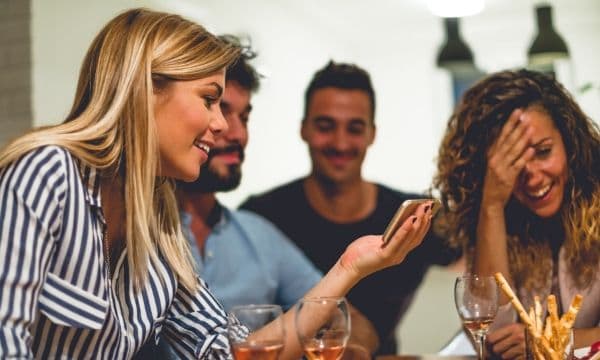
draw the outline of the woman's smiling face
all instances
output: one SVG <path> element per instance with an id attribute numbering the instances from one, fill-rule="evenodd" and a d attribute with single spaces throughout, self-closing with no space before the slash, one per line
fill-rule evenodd
<path id="1" fill-rule="evenodd" d="M 513 190 L 514 197 L 523 205 L 540 217 L 547 218 L 556 215 L 562 206 L 568 175 L 568 171 L 566 151 L 562 137 L 549 114 L 542 108 L 538 106 L 530 106 L 522 115 L 521 119 L 533 129 L 530 146 L 535 150 L 535 155 L 528 163 L 520 174 Z"/>
<path id="2" fill-rule="evenodd" d="M 227 124 L 221 112 L 219 104 L 223 91 L 226 71 L 222 70 L 204 78 L 188 81 L 172 81 L 163 89 L 157 91 L 154 98 L 154 107 L 160 154 L 160 175 L 186 181 L 194 181 L 199 175 L 201 165 L 207 161 L 210 149 L 214 144 L 218 136 L 227 131 Z"/>

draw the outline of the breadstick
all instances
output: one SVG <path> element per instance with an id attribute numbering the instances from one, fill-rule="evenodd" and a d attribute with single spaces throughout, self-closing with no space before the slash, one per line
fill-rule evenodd
<path id="1" fill-rule="evenodd" d="M 536 325 L 538 334 L 542 334 L 544 326 L 544 324 L 542 320 L 542 307 L 539 296 L 535 295 L 534 298 L 535 309 L 535 313 Z"/>
<path id="2" fill-rule="evenodd" d="M 543 336 L 549 340 L 552 336 L 551 322 L 549 317 L 546 318 L 545 327 L 543 332 Z"/>
<path id="3" fill-rule="evenodd" d="M 535 329 L 537 335 L 541 335 L 540 334 L 537 330 L 538 328 L 537 320 L 534 308 L 532 307 L 530 307 L 528 314 L 529 318 L 531 319 Z"/>
<path id="4" fill-rule="evenodd" d="M 582 296 L 578 293 L 573 299 L 569 308 L 567 312 L 561 317 L 560 321 L 562 326 L 568 329 L 572 328 L 578 312 L 580 310 L 582 302 Z"/>
<path id="5" fill-rule="evenodd" d="M 494 275 L 498 285 L 508 298 L 513 306 L 517 311 L 522 321 L 527 327 L 529 332 L 534 338 L 534 342 L 540 346 L 541 351 L 545 353 L 548 359 L 559 360 L 557 354 L 551 347 L 547 339 L 540 335 L 536 334 L 536 329 L 532 321 L 527 314 L 523 306 L 516 296 L 508 283 L 501 273 L 499 272 Z"/>
<path id="6" fill-rule="evenodd" d="M 552 336 L 550 340 L 550 345 L 551 343 L 552 348 L 557 349 L 560 343 L 561 335 L 560 321 L 558 315 L 558 310 L 557 306 L 556 297 L 552 294 L 547 297 L 547 304 L 549 316 L 551 323 Z"/>
<path id="7" fill-rule="evenodd" d="M 538 346 L 538 350 L 542 352 L 545 356 L 543 357 L 546 359 L 556 360 L 560 360 L 559 355 L 550 345 L 550 344 L 547 339 L 542 336 L 538 336 L 540 337 L 536 337 L 535 342 L 536 346 Z"/>
<path id="8" fill-rule="evenodd" d="M 512 290 L 510 286 L 506 280 L 499 271 L 495 276 L 496 281 L 501 289 L 509 299 L 513 306 L 517 311 L 521 319 L 529 329 L 532 335 L 536 335 L 535 327 L 532 321 L 527 314 L 523 306 L 518 299 Z"/>
<path id="9" fill-rule="evenodd" d="M 533 341 L 532 346 L 534 355 L 534 359 L 541 360 L 545 359 L 544 358 L 544 357 L 538 346 Z"/>

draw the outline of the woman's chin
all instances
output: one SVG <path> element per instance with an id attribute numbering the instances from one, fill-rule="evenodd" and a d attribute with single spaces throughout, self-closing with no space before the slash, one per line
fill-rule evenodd
<path id="1" fill-rule="evenodd" d="M 536 208 L 531 208 L 530 206 L 530 211 L 532 212 L 539 217 L 544 219 L 553 217 L 554 216 L 559 212 L 560 208 L 560 204 L 558 205 L 552 204 L 548 204 L 547 206 Z"/>
<path id="2" fill-rule="evenodd" d="M 193 182 L 198 179 L 200 172 L 200 168 L 196 168 L 195 170 L 187 171 L 184 174 L 183 172 L 179 174 L 180 175 L 175 178 L 178 180 L 185 182 Z"/>

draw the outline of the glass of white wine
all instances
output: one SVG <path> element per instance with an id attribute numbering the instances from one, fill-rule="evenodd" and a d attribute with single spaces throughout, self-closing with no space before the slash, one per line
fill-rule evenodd
<path id="1" fill-rule="evenodd" d="M 341 358 L 346 347 L 348 339 L 350 335 L 350 320 L 348 303 L 344 297 L 320 297 L 316 298 L 305 298 L 300 300 L 297 305 L 295 317 L 295 327 L 298 338 L 303 348 L 306 357 L 310 360 L 337 360 Z"/>
<path id="2" fill-rule="evenodd" d="M 464 326 L 472 335 L 477 343 L 478 359 L 484 359 L 484 352 L 485 338 L 490 325 L 493 321 L 496 315 L 498 307 L 498 287 L 495 279 L 491 276 L 466 275 L 457 278 L 455 282 L 454 291 L 454 296 L 456 308 Z"/>
<path id="3" fill-rule="evenodd" d="M 268 304 L 266 305 L 248 305 L 236 306 L 232 308 L 228 316 L 228 337 L 235 360 L 278 360 L 283 348 L 285 335 L 281 307 L 277 305 Z"/>

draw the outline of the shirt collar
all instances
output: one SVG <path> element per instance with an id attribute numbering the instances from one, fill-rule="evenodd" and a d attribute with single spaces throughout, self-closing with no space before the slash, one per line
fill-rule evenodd
<path id="1" fill-rule="evenodd" d="M 100 175 L 97 169 L 91 166 L 83 164 L 83 162 L 78 161 L 78 165 L 79 169 L 85 189 L 84 194 L 85 200 L 91 205 L 95 207 L 101 207 L 100 186 Z"/>
<path id="2" fill-rule="evenodd" d="M 230 210 L 217 201 L 214 207 L 211 211 L 208 217 L 208 224 L 212 227 L 212 231 L 218 231 L 226 225 L 228 221 L 230 221 L 232 215 Z M 180 219 L 183 227 L 188 228 L 191 226 L 192 217 L 189 213 L 181 209 L 180 210 Z"/>

